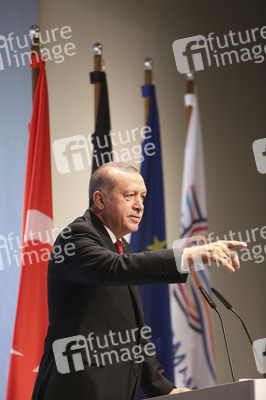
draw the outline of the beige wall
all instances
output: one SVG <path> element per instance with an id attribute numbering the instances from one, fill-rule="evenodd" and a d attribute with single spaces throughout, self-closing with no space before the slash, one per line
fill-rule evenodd
<path id="1" fill-rule="evenodd" d="M 42 31 L 67 25 L 73 30 L 71 40 L 60 40 L 64 44 L 69 41 L 75 44 L 75 56 L 67 56 L 63 63 L 47 62 L 47 73 L 50 100 L 51 140 L 78 135 L 86 135 L 93 131 L 93 88 L 89 81 L 89 73 L 93 68 L 92 44 L 96 42 L 103 42 L 105 63 L 108 80 L 112 130 L 116 132 L 143 126 L 143 101 L 140 94 L 140 86 L 143 82 L 143 59 L 148 56 L 154 59 L 154 71 L 160 117 L 165 187 L 167 238 L 170 245 L 179 236 L 179 218 L 182 168 L 186 118 L 183 99 L 185 87 L 185 77 L 177 72 L 171 45 L 175 39 L 213 32 L 218 35 L 263 26 L 265 11 L 264 1 L 243 2 L 238 0 L 233 2 L 182 0 L 151 1 L 65 0 L 39 0 L 40 27 Z M 265 63 L 244 62 L 219 68 L 213 66 L 196 74 L 204 143 L 208 209 L 210 231 L 221 237 L 230 231 L 241 232 L 266 225 L 265 211 L 266 175 L 259 174 L 255 167 L 252 146 L 254 140 L 265 136 L 265 103 L 263 87 L 265 87 Z M 232 275 L 221 269 L 212 266 L 212 284 L 226 295 L 246 322 L 254 339 L 265 337 L 265 262 L 255 264 L 254 260 L 242 263 L 241 270 Z M 61 227 L 83 212 L 87 206 L 87 187 L 90 174 L 90 169 L 63 175 L 57 171 L 53 158 L 54 225 Z M 225 319 L 236 377 L 262 377 L 256 372 L 251 349 L 238 320 L 221 306 L 220 309 Z M 218 383 L 231 381 L 218 317 L 213 315 L 214 323 Z M 260 238 L 257 232 L 256 244 L 265 244 L 265 238 Z M 131 162 L 138 168 L 138 163 Z"/>

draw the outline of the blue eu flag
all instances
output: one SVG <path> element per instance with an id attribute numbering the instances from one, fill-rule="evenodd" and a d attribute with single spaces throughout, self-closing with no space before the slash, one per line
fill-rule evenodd
<path id="1" fill-rule="evenodd" d="M 139 252 L 149 250 L 162 249 L 166 247 L 165 225 L 164 218 L 164 204 L 160 137 L 159 122 L 155 91 L 155 85 L 146 85 L 142 86 L 142 97 L 150 97 L 150 106 L 148 116 L 147 126 L 151 129 L 150 133 L 146 132 L 146 137 L 142 144 L 142 152 L 144 159 L 142 163 L 140 172 L 144 179 L 147 189 L 147 196 L 144 202 L 144 214 L 138 231 L 131 234 L 131 239 L 130 243 L 134 252 Z M 143 304 L 145 319 L 146 324 L 152 328 L 152 340 L 156 347 L 158 359 L 165 369 L 166 375 L 169 380 L 174 381 L 172 343 L 172 336 L 170 310 L 169 295 L 169 286 L 166 284 L 140 285 L 140 292 Z M 148 143 L 154 143 L 151 146 L 145 147 Z"/>

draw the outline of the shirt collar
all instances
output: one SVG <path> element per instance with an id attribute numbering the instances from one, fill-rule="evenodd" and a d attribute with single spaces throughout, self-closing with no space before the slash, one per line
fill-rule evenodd
<path id="1" fill-rule="evenodd" d="M 104 226 L 108 233 L 113 243 L 115 243 L 117 241 L 116 237 L 112 231 L 105 225 Z M 120 239 L 119 239 L 120 241 L 122 240 Z"/>

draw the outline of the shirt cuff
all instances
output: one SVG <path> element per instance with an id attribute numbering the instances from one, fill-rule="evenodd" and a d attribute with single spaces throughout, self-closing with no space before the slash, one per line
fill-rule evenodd
<path id="1" fill-rule="evenodd" d="M 173 248 L 174 254 L 175 259 L 178 272 L 182 274 L 188 273 L 190 272 L 189 267 L 189 266 L 185 264 L 188 264 L 184 262 L 183 255 L 183 249 L 181 248 Z"/>

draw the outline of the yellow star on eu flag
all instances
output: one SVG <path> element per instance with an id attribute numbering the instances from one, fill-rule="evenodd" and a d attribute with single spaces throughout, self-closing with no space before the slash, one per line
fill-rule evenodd
<path id="1" fill-rule="evenodd" d="M 145 247 L 149 250 L 157 250 L 162 249 L 164 248 L 166 244 L 166 240 L 160 241 L 159 241 L 157 236 L 155 234 L 154 239 L 154 240 L 153 244 L 147 246 Z"/>

